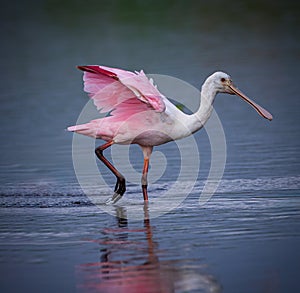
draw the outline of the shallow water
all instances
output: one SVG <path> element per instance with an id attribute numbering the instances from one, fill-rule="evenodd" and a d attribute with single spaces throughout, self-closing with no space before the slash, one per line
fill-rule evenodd
<path id="1" fill-rule="evenodd" d="M 160 2 L 148 7 L 123 5 L 121 1 L 99 7 L 92 0 L 90 8 L 80 6 L 79 1 L 70 8 L 68 1 L 21 1 L 5 7 L 1 11 L 1 34 L 4 41 L 1 47 L 1 103 L 0 228 L 0 292 L 75 292 L 222 292 L 295 292 L 298 287 L 300 230 L 300 190 L 298 69 L 299 61 L 298 19 L 299 5 L 287 2 L 266 7 L 265 1 L 255 2 L 242 1 L 239 6 L 227 4 L 228 13 L 235 18 L 224 16 L 223 9 L 215 9 L 223 1 L 216 1 L 211 6 L 192 1 L 188 7 L 168 0 L 166 7 Z M 82 89 L 81 74 L 74 69 L 77 64 L 93 64 L 97 63 L 177 77 L 190 83 L 198 88 L 207 75 L 218 69 L 228 71 L 237 85 L 252 98 L 265 107 L 275 116 L 272 122 L 265 121 L 237 97 L 221 95 L 216 98 L 215 109 L 222 123 L 226 137 L 227 155 L 224 174 L 214 195 L 205 205 L 199 206 L 199 198 L 208 177 L 211 151 L 208 135 L 204 129 L 194 135 L 198 151 L 193 150 L 188 140 L 183 140 L 180 148 L 186 148 L 192 159 L 181 159 L 178 144 L 170 143 L 157 148 L 150 172 L 149 205 L 144 206 L 139 184 L 139 173 L 142 167 L 142 155 L 137 146 L 131 147 L 128 157 L 133 169 L 123 172 L 129 181 L 125 197 L 114 206 L 105 206 L 104 202 L 112 193 L 114 179 L 102 165 L 98 164 L 103 181 L 101 188 L 95 187 L 93 177 L 87 177 L 92 189 L 92 196 L 87 196 L 77 182 L 72 161 L 72 134 L 66 132 L 64 128 L 75 123 L 88 98 Z M 179 186 L 175 185 L 182 164 L 187 164 L 192 171 L 199 151 L 200 165 L 195 181 L 186 179 Z M 109 158 L 116 158 L 122 147 L 114 146 L 112 153 L 106 152 Z M 165 200 L 165 193 L 174 187 L 178 188 L 169 201 Z M 82 150 L 82 156 L 90 157 L 92 150 Z M 181 196 L 190 187 L 188 196 Z"/>
<path id="2" fill-rule="evenodd" d="M 44 194 L 42 192 L 1 196 L 1 272 L 3 276 L 2 287 L 5 291 L 19 291 L 21 283 L 23 289 L 34 291 L 45 290 L 51 292 L 59 290 L 70 291 L 75 290 L 93 292 L 139 292 L 144 288 L 144 292 L 235 292 L 241 291 L 246 292 L 292 292 L 297 283 L 300 236 L 299 229 L 299 178 L 295 177 L 286 182 L 285 178 L 237 181 L 224 180 L 218 193 L 203 207 L 197 206 L 198 194 L 195 190 L 176 210 L 158 218 L 150 219 L 152 210 L 158 208 L 153 200 L 146 207 L 140 202 L 131 203 L 125 199 L 111 209 L 115 216 L 110 216 L 89 201 L 84 194 L 75 192 L 63 194 Z M 131 221 L 126 219 L 127 210 L 133 209 L 137 212 L 145 212 L 145 220 Z M 232 192 L 230 186 L 235 186 Z"/>

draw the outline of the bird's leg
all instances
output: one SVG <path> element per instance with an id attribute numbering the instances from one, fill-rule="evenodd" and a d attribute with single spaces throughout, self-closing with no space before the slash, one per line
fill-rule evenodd
<path id="1" fill-rule="evenodd" d="M 95 149 L 95 152 L 98 158 L 109 168 L 112 173 L 116 176 L 117 180 L 114 191 L 115 192 L 112 198 L 107 201 L 107 203 L 115 203 L 122 197 L 126 190 L 126 185 L 124 176 L 104 157 L 103 152 L 106 148 L 110 147 L 114 142 L 113 141 L 109 141 Z"/>
<path id="2" fill-rule="evenodd" d="M 142 175 L 142 179 L 141 179 L 143 195 L 144 201 L 148 201 L 148 197 L 147 188 L 148 184 L 147 179 L 149 163 L 149 158 L 145 158 L 144 161 L 143 171 Z"/>
<path id="3" fill-rule="evenodd" d="M 148 183 L 147 179 L 149 164 L 150 157 L 153 149 L 153 147 L 142 147 L 144 156 L 144 163 L 142 177 L 141 179 L 142 189 L 144 201 L 148 201 L 148 194 L 147 189 Z"/>

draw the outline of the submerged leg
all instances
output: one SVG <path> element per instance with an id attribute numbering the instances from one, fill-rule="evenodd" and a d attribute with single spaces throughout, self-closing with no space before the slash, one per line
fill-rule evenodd
<path id="1" fill-rule="evenodd" d="M 114 142 L 113 141 L 109 141 L 95 149 L 95 152 L 98 158 L 109 168 L 112 173 L 116 176 L 117 180 L 114 191 L 115 192 L 111 199 L 108 200 L 107 203 L 115 203 L 122 197 L 126 190 L 126 185 L 124 176 L 104 157 L 103 152 L 106 148 L 110 147 Z"/>
<path id="2" fill-rule="evenodd" d="M 148 194 L 147 190 L 148 182 L 147 177 L 148 173 L 149 163 L 150 158 L 153 148 L 154 147 L 142 147 L 143 152 L 144 156 L 144 163 L 142 176 L 141 181 L 142 185 L 142 189 L 144 201 L 148 201 Z"/>

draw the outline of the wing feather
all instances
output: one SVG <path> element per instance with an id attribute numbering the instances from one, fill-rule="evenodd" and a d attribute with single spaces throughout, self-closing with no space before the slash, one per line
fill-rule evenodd
<path id="1" fill-rule="evenodd" d="M 102 113 L 111 111 L 111 115 L 132 115 L 138 112 L 148 110 L 154 110 L 162 113 L 165 109 L 164 96 L 161 94 L 153 83 L 153 80 L 149 80 L 143 71 L 133 73 L 125 70 L 95 65 L 89 65 L 87 66 L 78 66 L 78 68 L 84 71 L 84 91 L 86 91 L 93 100 L 96 107 Z"/>

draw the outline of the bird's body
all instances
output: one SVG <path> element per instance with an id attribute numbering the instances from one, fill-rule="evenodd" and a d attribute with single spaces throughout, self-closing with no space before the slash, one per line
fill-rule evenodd
<path id="1" fill-rule="evenodd" d="M 113 144 L 137 144 L 141 146 L 144 156 L 144 165 L 142 181 L 144 199 L 148 201 L 147 188 L 147 177 L 149 161 L 153 147 L 188 136 L 200 129 L 210 117 L 215 96 L 219 92 L 238 95 L 254 107 L 257 112 L 265 118 L 271 120 L 272 115 L 251 100 L 233 86 L 230 76 L 222 72 L 216 72 L 207 78 L 201 89 L 201 103 L 197 112 L 189 115 L 181 111 L 162 94 L 158 90 L 151 79 L 149 80 L 143 71 L 135 73 L 119 69 L 95 65 L 90 66 L 79 66 L 78 68 L 84 71 L 84 90 L 88 92 L 98 110 L 103 113 L 107 111 L 110 115 L 100 119 L 95 119 L 85 124 L 68 127 L 68 130 L 107 141 L 107 143 L 96 149 L 97 157 L 117 176 L 117 183 L 112 201 L 116 202 L 125 192 L 125 179 L 103 155 L 102 151 Z"/>
<path id="2" fill-rule="evenodd" d="M 131 72 L 124 72 L 124 77 L 118 81 L 114 80 L 113 84 L 110 83 L 102 84 L 103 73 L 96 73 L 86 72 L 84 77 L 85 83 L 85 90 L 89 92 L 95 104 L 101 112 L 108 112 L 112 111 L 111 115 L 100 119 L 96 119 L 86 124 L 76 126 L 68 128 L 71 131 L 108 141 L 112 140 L 118 144 L 130 144 L 134 143 L 145 146 L 156 146 L 167 142 L 185 137 L 199 129 L 202 125 L 196 115 L 188 115 L 181 111 L 165 97 L 160 93 L 150 80 L 145 76 L 143 72 L 136 73 L 132 76 Z M 139 90 L 139 80 L 143 85 L 145 84 L 150 88 L 149 93 L 145 92 L 145 87 Z M 148 103 L 147 99 L 143 100 L 136 96 L 136 93 L 147 97 L 151 96 L 152 100 Z M 136 86 L 133 91 L 127 88 L 128 84 L 133 88 L 133 78 Z M 104 73 L 109 70 L 114 71 L 114 69 L 102 66 L 101 69 L 105 69 Z M 97 88 L 97 82 L 102 83 Z M 94 74 L 99 78 L 92 78 Z"/>

